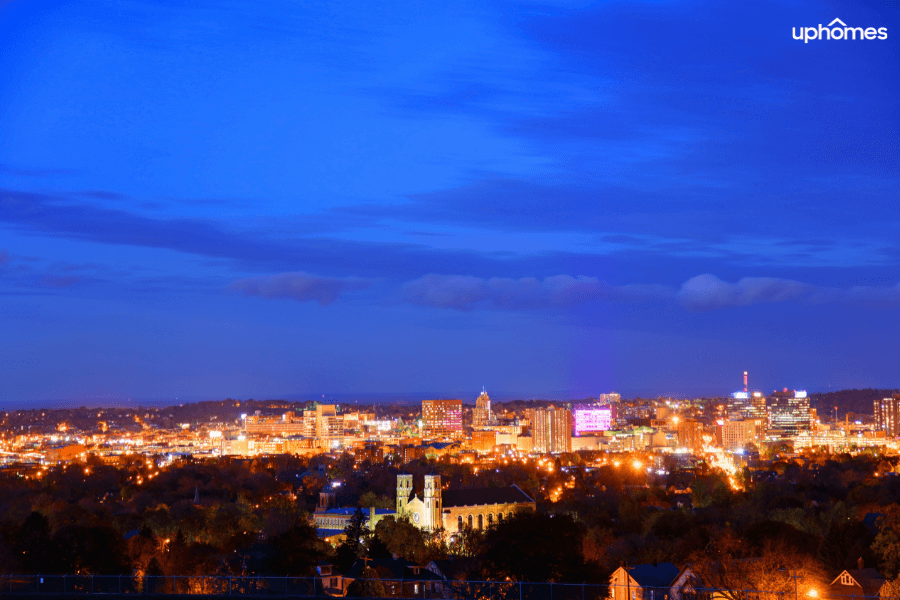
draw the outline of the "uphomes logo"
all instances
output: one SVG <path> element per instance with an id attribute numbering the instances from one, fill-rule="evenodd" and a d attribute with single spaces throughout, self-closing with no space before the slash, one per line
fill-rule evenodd
<path id="1" fill-rule="evenodd" d="M 794 40 L 803 40 L 806 44 L 811 40 L 884 40 L 888 38 L 887 27 L 874 28 L 850 27 L 837 17 L 827 27 L 820 24 L 816 27 L 810 27 L 792 28 L 792 35 Z"/>

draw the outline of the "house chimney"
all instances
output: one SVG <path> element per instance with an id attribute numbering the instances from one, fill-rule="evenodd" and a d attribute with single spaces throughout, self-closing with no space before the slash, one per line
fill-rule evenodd
<path id="1" fill-rule="evenodd" d="M 864 561 L 862 557 L 860 557 L 857 562 L 858 568 L 860 570 L 864 568 Z"/>

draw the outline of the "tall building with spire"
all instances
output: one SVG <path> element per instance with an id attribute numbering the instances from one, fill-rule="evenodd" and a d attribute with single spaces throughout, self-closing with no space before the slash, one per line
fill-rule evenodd
<path id="1" fill-rule="evenodd" d="M 491 401 L 484 388 L 476 400 L 476 405 L 473 414 L 473 427 L 488 426 L 493 420 L 493 416 L 491 408 Z"/>

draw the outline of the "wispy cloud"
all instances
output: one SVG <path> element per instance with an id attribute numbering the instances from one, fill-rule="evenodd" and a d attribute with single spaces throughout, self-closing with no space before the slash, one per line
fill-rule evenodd
<path id="1" fill-rule="evenodd" d="M 809 303 L 895 303 L 900 302 L 900 284 L 892 286 L 855 286 L 845 288 L 818 286 L 790 279 L 763 277 L 746 277 L 732 284 L 708 273 L 693 277 L 679 287 L 655 284 L 635 285 L 612 285 L 594 277 L 562 275 L 542 279 L 435 275 L 431 274 L 406 283 L 401 287 L 400 296 L 404 301 L 417 305 L 468 311 L 479 308 L 496 308 L 508 310 L 563 308 L 596 301 L 641 302 L 652 300 L 675 300 L 688 310 L 701 311 L 791 301 Z"/>
<path id="2" fill-rule="evenodd" d="M 71 287 L 83 281 L 82 277 L 76 276 L 56 276 L 48 275 L 43 278 L 42 283 L 43 286 L 58 289 Z"/>
<path id="3" fill-rule="evenodd" d="M 355 290 L 363 289 L 371 285 L 364 280 L 348 278 L 342 279 L 336 278 L 320 277 L 301 272 L 292 272 L 260 277 L 247 278 L 233 282 L 229 288 L 249 296 L 255 296 L 271 299 L 289 299 L 301 302 L 315 301 L 324 306 L 329 305 L 345 292 Z"/>
<path id="4" fill-rule="evenodd" d="M 742 278 L 735 283 L 726 282 L 711 274 L 704 274 L 692 278 L 683 284 L 677 294 L 678 300 L 688 309 L 702 311 L 767 303 L 794 301 L 813 303 L 838 302 L 900 302 L 900 284 L 892 286 L 856 286 L 845 288 L 818 286 L 790 279 L 759 277 Z"/>
<path id="5" fill-rule="evenodd" d="M 652 285 L 637 285 L 613 286 L 593 277 L 561 275 L 549 277 L 542 280 L 534 278 L 481 278 L 469 276 L 455 276 L 430 274 L 402 285 L 401 296 L 405 301 L 418 305 L 461 310 L 471 310 L 481 305 L 505 309 L 530 309 L 571 306 L 596 300 L 635 301 L 669 297 L 675 292 L 671 287 Z"/>
<path id="6" fill-rule="evenodd" d="M 75 169 L 52 168 L 40 169 L 42 168 L 23 168 L 5 164 L 0 164 L 0 174 L 24 177 L 34 177 L 38 178 L 65 175 L 70 175 L 76 173 Z"/>

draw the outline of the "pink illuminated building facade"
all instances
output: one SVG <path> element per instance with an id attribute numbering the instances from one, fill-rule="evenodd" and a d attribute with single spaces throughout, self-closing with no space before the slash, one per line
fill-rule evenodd
<path id="1" fill-rule="evenodd" d="M 582 404 L 573 406 L 574 436 L 580 436 L 586 434 L 607 431 L 614 427 L 616 416 L 616 410 L 614 406 L 606 405 Z"/>

